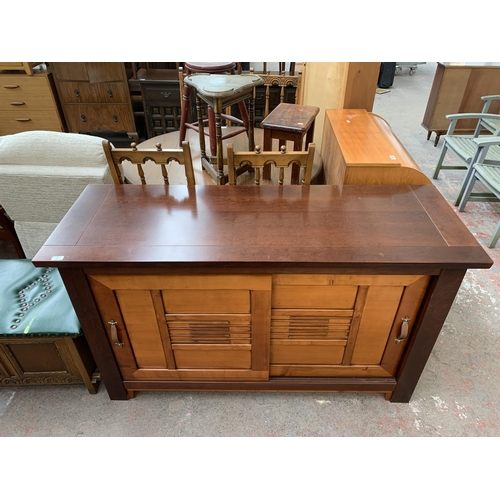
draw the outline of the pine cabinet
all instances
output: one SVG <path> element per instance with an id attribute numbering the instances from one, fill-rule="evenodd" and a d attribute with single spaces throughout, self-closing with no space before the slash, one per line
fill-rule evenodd
<path id="1" fill-rule="evenodd" d="M 388 377 L 394 375 L 429 282 L 429 276 L 292 275 L 285 274 L 253 276 L 237 275 L 158 275 L 97 274 L 89 272 L 88 279 L 124 379 L 129 380 L 215 380 L 268 380 L 269 376 L 290 377 Z"/>
<path id="2" fill-rule="evenodd" d="M 51 72 L 39 67 L 30 75 L 12 71 L 0 71 L 0 135 L 5 135 L 34 130 L 66 131 L 59 105 Z"/>

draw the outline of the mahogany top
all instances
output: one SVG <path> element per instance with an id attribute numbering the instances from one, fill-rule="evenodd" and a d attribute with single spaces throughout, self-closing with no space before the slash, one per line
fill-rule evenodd
<path id="1" fill-rule="evenodd" d="M 206 265 L 215 270 L 239 266 L 264 269 L 294 264 L 294 268 L 391 268 L 427 269 L 432 268 L 490 268 L 493 262 L 438 191 L 433 185 L 413 186 L 276 186 L 89 185 L 75 203 L 33 260 L 36 266 L 66 267 L 99 266 L 159 266 L 172 269 L 184 265 Z"/>
<path id="2" fill-rule="evenodd" d="M 267 117 L 262 120 L 260 127 L 266 129 L 276 130 L 305 133 L 313 123 L 317 114 L 319 113 L 319 107 L 284 103 L 280 103 L 275 109 L 271 111 Z"/>

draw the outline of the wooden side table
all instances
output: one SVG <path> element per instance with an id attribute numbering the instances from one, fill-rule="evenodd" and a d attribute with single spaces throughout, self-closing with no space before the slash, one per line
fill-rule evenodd
<path id="1" fill-rule="evenodd" d="M 264 131 L 264 143 L 263 147 L 264 151 L 268 151 L 272 150 L 272 139 L 279 139 L 279 146 L 284 145 L 286 141 L 293 141 L 295 151 L 306 149 L 308 144 L 313 142 L 315 119 L 319 111 L 319 107 L 284 103 L 280 103 L 261 123 L 261 127 Z M 292 171 L 292 183 L 297 183 L 300 172 L 300 169 L 294 165 Z M 263 175 L 264 179 L 270 180 L 270 167 L 265 167 Z M 306 144 L 304 149 L 304 137 L 306 137 Z"/>
<path id="2" fill-rule="evenodd" d="M 199 133 L 202 167 L 213 177 L 217 184 L 227 184 L 228 176 L 224 173 L 223 146 L 222 141 L 241 133 L 241 129 L 222 135 L 222 112 L 225 108 L 237 103 L 248 101 L 248 124 L 244 124 L 248 135 L 250 152 L 254 149 L 254 88 L 264 82 L 261 77 L 254 75 L 223 75 L 195 74 L 185 78 L 184 82 L 195 89 L 198 115 L 198 129 Z M 204 128 L 201 105 L 202 100 L 213 110 L 215 117 L 216 157 L 209 157 L 206 152 Z M 210 131 L 210 135 L 212 138 L 214 132 Z"/>

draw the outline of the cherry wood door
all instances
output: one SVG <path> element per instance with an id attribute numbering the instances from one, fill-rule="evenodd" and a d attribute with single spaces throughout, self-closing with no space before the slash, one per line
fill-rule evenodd
<path id="1" fill-rule="evenodd" d="M 122 275 L 91 274 L 89 281 L 124 380 L 267 380 L 269 375 L 269 349 L 271 276 L 208 276 Z"/>
<path id="2" fill-rule="evenodd" d="M 275 275 L 273 279 L 271 321 L 270 376 L 311 377 L 383 377 L 394 376 L 400 360 L 409 338 L 430 279 L 428 276 L 368 276 L 346 275 Z M 406 330 L 407 334 L 404 340 L 396 341 Z"/>

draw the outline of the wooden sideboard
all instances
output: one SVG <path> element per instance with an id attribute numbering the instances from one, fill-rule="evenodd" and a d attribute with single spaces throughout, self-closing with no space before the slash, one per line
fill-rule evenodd
<path id="1" fill-rule="evenodd" d="M 26 63 L 32 74 L 11 70 L 0 71 L 0 135 L 5 135 L 34 130 L 66 131 L 51 72 L 39 66 L 35 68 Z M 11 66 L 6 63 L 0 63 L 0 69 L 7 67 L 11 68 L 20 63 L 16 63 Z"/>
<path id="2" fill-rule="evenodd" d="M 326 184 L 342 185 L 347 184 L 370 185 L 399 185 L 403 184 L 416 185 L 431 184 L 430 180 L 419 168 L 413 159 L 396 136 L 387 122 L 379 116 L 362 109 L 328 109 L 325 113 L 325 119 L 321 152 Z"/>
<path id="3" fill-rule="evenodd" d="M 164 390 L 267 391 L 341 391 L 382 392 L 395 403 L 409 401 L 468 268 L 490 268 L 492 261 L 434 186 L 231 186 L 89 185 L 33 260 L 35 265 L 58 267 L 111 399 L 126 399 L 138 391 Z"/>
<path id="4" fill-rule="evenodd" d="M 459 113 L 480 113 L 484 104 L 480 97 L 487 95 L 500 95 L 500 62 L 438 62 L 426 109 L 424 115 L 422 125 L 428 132 L 427 139 L 431 137 L 432 132 L 436 133 L 435 145 L 438 144 L 440 136 L 446 132 L 450 123 L 445 115 Z M 460 120 L 456 132 L 472 134 L 476 127 L 478 121 L 472 120 Z M 500 102 L 492 102 L 489 113 L 500 113 Z"/>

